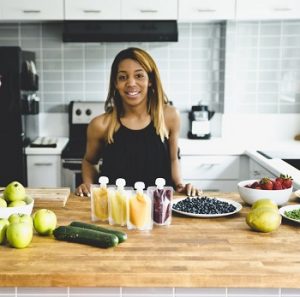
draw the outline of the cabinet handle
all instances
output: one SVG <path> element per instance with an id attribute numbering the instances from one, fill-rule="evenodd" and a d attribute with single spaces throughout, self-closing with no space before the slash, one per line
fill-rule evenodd
<path id="1" fill-rule="evenodd" d="M 101 13 L 101 10 L 97 10 L 87 9 L 88 10 L 83 10 L 84 13 Z"/>
<path id="2" fill-rule="evenodd" d="M 204 8 L 202 9 L 198 9 L 196 10 L 200 13 L 208 13 L 206 12 L 212 13 L 218 11 L 215 9 Z"/>
<path id="3" fill-rule="evenodd" d="M 159 10 L 151 9 L 140 9 L 140 12 L 143 13 L 157 13 L 158 11 Z"/>
<path id="4" fill-rule="evenodd" d="M 21 12 L 26 13 L 41 13 L 41 10 L 24 10 Z"/>
<path id="5" fill-rule="evenodd" d="M 291 11 L 292 9 L 288 7 L 283 7 L 281 8 L 274 8 L 273 11 L 278 12 Z"/>
<path id="6" fill-rule="evenodd" d="M 52 163 L 48 163 L 44 162 L 46 163 L 34 163 L 35 166 L 51 166 L 54 164 Z"/>

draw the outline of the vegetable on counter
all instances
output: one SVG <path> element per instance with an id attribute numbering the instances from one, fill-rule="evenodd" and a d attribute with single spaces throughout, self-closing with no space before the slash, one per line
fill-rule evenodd
<path id="1" fill-rule="evenodd" d="M 117 246 L 119 242 L 117 235 L 102 232 L 90 229 L 86 229 L 78 227 L 72 226 L 60 226 L 53 231 L 53 234 L 56 239 L 69 242 L 80 243 L 94 246 L 103 248 L 107 248 Z"/>
<path id="2" fill-rule="evenodd" d="M 102 227 L 97 225 L 91 224 L 86 223 L 77 221 L 74 221 L 69 225 L 75 227 L 79 227 L 85 229 L 98 231 L 110 234 L 112 234 L 118 237 L 119 244 L 127 240 L 127 234 L 124 232 L 117 230 L 110 229 Z"/>
<path id="3" fill-rule="evenodd" d="M 285 213 L 284 214 L 289 218 L 296 220 L 300 220 L 300 207 L 299 209 L 295 209 L 290 211 L 285 211 Z"/>

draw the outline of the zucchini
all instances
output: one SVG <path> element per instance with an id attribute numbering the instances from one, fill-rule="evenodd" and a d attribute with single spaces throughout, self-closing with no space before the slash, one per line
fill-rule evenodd
<path id="1" fill-rule="evenodd" d="M 85 244 L 103 248 L 107 248 L 116 246 L 119 242 L 117 236 L 112 234 L 102 232 L 89 229 L 84 229 L 79 227 L 71 226 L 60 226 L 53 231 L 54 237 L 59 240 L 65 241 Z"/>
<path id="2" fill-rule="evenodd" d="M 110 234 L 112 234 L 118 237 L 119 243 L 121 243 L 127 240 L 127 234 L 123 232 L 122 231 L 105 228 L 97 225 L 91 224 L 86 223 L 77 221 L 73 221 L 70 225 L 71 226 L 79 227 L 81 228 L 94 230 Z"/>

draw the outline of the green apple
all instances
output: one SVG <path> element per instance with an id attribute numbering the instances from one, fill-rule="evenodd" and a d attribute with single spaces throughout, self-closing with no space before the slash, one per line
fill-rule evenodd
<path id="1" fill-rule="evenodd" d="M 35 229 L 38 234 L 43 235 L 47 235 L 52 234 L 53 230 L 56 228 L 57 220 L 56 214 L 52 211 L 47 209 L 41 209 L 36 211 L 33 215 L 33 224 Z"/>
<path id="2" fill-rule="evenodd" d="M 6 231 L 9 224 L 9 221 L 6 219 L 0 219 L 0 244 L 1 244 L 5 241 L 6 237 Z"/>
<path id="3" fill-rule="evenodd" d="M 31 216 L 27 214 L 13 214 L 11 215 L 10 215 L 8 219 L 9 223 L 27 223 L 31 225 L 32 228 L 33 226 L 33 220 Z"/>
<path id="4" fill-rule="evenodd" d="M 20 201 L 13 201 L 8 204 L 8 207 L 17 207 L 26 205 L 26 202 L 22 200 L 18 200 Z"/>
<path id="5" fill-rule="evenodd" d="M 0 208 L 7 207 L 7 203 L 4 199 L 0 198 Z"/>
<path id="6" fill-rule="evenodd" d="M 4 191 L 4 198 L 8 201 L 15 201 L 24 200 L 26 196 L 26 194 L 24 186 L 20 183 L 16 181 L 13 181 L 7 185 Z"/>
<path id="7" fill-rule="evenodd" d="M 24 248 L 28 246 L 31 242 L 33 237 L 33 229 L 31 225 L 27 223 L 21 222 L 17 223 L 13 223 L 9 224 L 7 228 L 6 233 L 7 240 L 10 245 L 15 248 Z"/>

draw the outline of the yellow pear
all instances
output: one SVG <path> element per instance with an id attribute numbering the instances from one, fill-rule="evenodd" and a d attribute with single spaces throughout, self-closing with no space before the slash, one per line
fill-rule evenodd
<path id="1" fill-rule="evenodd" d="M 275 209 L 273 210 L 278 210 L 278 206 L 277 205 L 273 200 L 265 198 L 257 200 L 252 206 L 251 209 L 253 210 L 257 208 L 264 207 L 269 207 Z"/>
<path id="2" fill-rule="evenodd" d="M 271 232 L 277 230 L 281 223 L 281 216 L 278 211 L 273 209 L 274 208 L 266 207 L 260 207 L 250 211 L 246 217 L 246 221 L 247 223 L 253 230 L 263 232 Z"/>

